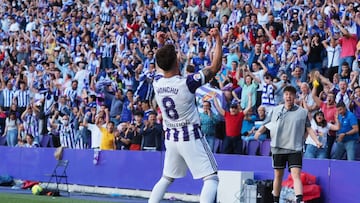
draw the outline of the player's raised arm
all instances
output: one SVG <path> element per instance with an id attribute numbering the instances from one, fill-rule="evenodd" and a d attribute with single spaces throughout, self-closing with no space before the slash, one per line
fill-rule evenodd
<path id="1" fill-rule="evenodd" d="M 222 40 L 220 36 L 219 30 L 216 28 L 212 28 L 209 33 L 216 42 L 215 41 L 215 46 L 212 53 L 213 53 L 212 61 L 211 65 L 203 69 L 202 73 L 203 72 L 205 77 L 205 81 L 207 82 L 214 77 L 219 70 L 220 70 L 222 62 Z"/>

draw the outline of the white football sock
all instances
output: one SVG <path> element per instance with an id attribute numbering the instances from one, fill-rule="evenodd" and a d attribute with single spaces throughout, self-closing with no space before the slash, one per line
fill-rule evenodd
<path id="1" fill-rule="evenodd" d="M 200 196 L 200 203 L 214 203 L 216 198 L 217 191 L 218 185 L 218 176 L 215 174 L 214 174 L 204 178 L 204 182 L 202 190 Z"/>
<path id="2" fill-rule="evenodd" d="M 148 201 L 148 203 L 158 203 L 162 200 L 165 193 L 170 184 L 175 180 L 173 179 L 168 177 L 164 177 L 164 175 L 156 184 L 153 189 L 151 193 L 150 197 Z"/>

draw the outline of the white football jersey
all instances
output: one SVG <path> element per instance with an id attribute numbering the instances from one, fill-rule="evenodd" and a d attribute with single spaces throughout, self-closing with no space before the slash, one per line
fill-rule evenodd
<path id="1" fill-rule="evenodd" d="M 200 72 L 185 77 L 183 76 L 177 75 L 170 78 L 165 78 L 160 75 L 155 76 L 155 79 L 153 83 L 156 100 L 161 110 L 163 119 L 163 124 L 165 132 L 165 139 L 176 141 L 187 141 L 197 139 L 202 137 L 200 126 L 200 120 L 195 101 L 195 93 L 196 89 L 205 83 L 205 77 L 201 70 Z"/>

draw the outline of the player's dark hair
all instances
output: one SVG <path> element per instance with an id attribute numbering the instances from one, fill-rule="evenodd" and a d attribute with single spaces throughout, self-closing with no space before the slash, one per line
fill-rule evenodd
<path id="1" fill-rule="evenodd" d="M 156 60 L 157 64 L 162 70 L 167 71 L 171 70 L 176 63 L 177 58 L 177 54 L 174 46 L 170 44 L 166 45 L 165 45 L 161 48 L 157 50 L 156 55 Z"/>

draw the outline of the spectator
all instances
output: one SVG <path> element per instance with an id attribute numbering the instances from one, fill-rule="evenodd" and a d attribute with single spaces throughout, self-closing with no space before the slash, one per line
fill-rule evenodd
<path id="1" fill-rule="evenodd" d="M 134 122 L 130 124 L 128 128 L 129 128 L 130 132 L 133 132 L 133 137 L 132 135 L 130 150 L 141 150 L 142 136 L 140 132 L 144 127 L 144 123 L 143 120 L 144 115 L 142 111 L 138 111 L 134 113 Z"/>
<path id="2" fill-rule="evenodd" d="M 19 111 L 20 115 L 25 111 L 27 106 L 30 105 L 30 91 L 26 89 L 26 84 L 24 81 L 20 80 L 19 83 L 20 89 L 18 90 L 14 93 L 13 102 L 17 104 L 18 108 L 18 113 Z"/>
<path id="3" fill-rule="evenodd" d="M 357 119 L 358 123 L 358 126 L 360 126 L 360 88 L 359 86 L 354 89 L 354 94 L 352 94 L 350 98 L 351 102 L 350 104 L 350 108 L 355 115 Z"/>
<path id="4" fill-rule="evenodd" d="M 252 102 L 252 107 L 255 106 L 257 100 L 256 98 L 256 94 L 258 83 L 261 80 L 257 79 L 257 81 L 255 77 L 247 68 L 244 67 L 243 71 L 245 75 L 239 82 L 239 84 L 242 88 L 241 97 L 242 98 L 241 101 L 240 105 L 242 109 L 246 109 L 249 104 L 249 100 L 245 99 L 246 97 L 247 99 L 247 95 L 251 94 L 252 96 L 251 100 Z"/>
<path id="5" fill-rule="evenodd" d="M 16 118 L 16 113 L 12 111 L 6 119 L 5 129 L 3 135 L 1 136 L 6 136 L 7 144 L 9 146 L 14 146 L 17 144 L 18 126 L 20 124 L 20 120 Z"/>
<path id="6" fill-rule="evenodd" d="M 307 137 L 305 142 L 306 146 L 306 149 L 304 154 L 304 158 L 313 158 L 324 159 L 328 157 L 327 154 L 327 137 L 329 130 L 336 131 L 340 129 L 340 126 L 339 121 L 337 115 L 335 115 L 335 124 L 327 123 L 323 112 L 322 111 L 318 111 L 314 113 L 313 118 L 311 121 L 311 127 L 315 132 L 318 139 L 322 144 L 323 147 L 319 148 L 316 145 L 315 141 L 309 136 Z"/>
<path id="7" fill-rule="evenodd" d="M 126 93 L 126 97 L 124 99 L 123 106 L 120 118 L 121 121 L 119 122 L 131 122 L 132 120 L 132 112 L 134 108 L 134 107 L 133 90 L 128 90 Z"/>
<path id="8" fill-rule="evenodd" d="M 114 127 L 114 123 L 111 121 L 110 121 L 106 123 L 106 128 L 103 128 L 105 127 L 100 128 L 101 134 L 101 140 L 100 149 L 103 150 L 115 150 L 116 148 L 115 144 Z"/>
<path id="9" fill-rule="evenodd" d="M 214 145 L 215 147 L 215 141 L 217 118 L 215 114 L 211 111 L 211 103 L 208 101 L 204 101 L 203 104 L 203 112 L 200 113 L 201 130 L 205 136 L 206 139 L 212 151 L 215 152 Z"/>
<path id="10" fill-rule="evenodd" d="M 308 72 L 315 70 L 322 72 L 324 72 L 322 70 L 323 56 L 322 58 L 324 48 L 320 40 L 320 35 L 317 33 L 316 33 L 311 36 L 310 42 L 308 45 L 307 51 L 308 59 L 308 66 L 307 68 Z"/>
<path id="11" fill-rule="evenodd" d="M 110 114 L 110 121 L 114 122 L 115 126 L 119 125 L 120 124 L 121 116 L 121 111 L 123 107 L 123 97 L 122 90 L 117 90 L 115 93 L 115 97 L 114 95 L 111 103 Z"/>
<path id="12" fill-rule="evenodd" d="M 257 110 L 257 114 L 256 115 L 252 114 L 249 114 L 250 110 L 248 113 L 243 122 L 243 125 L 244 125 L 245 122 L 248 122 L 249 125 L 250 124 L 248 129 L 250 129 L 249 131 L 245 131 L 244 128 L 244 126 L 242 129 L 242 135 L 243 133 L 242 139 L 245 141 L 255 140 L 255 133 L 264 123 L 268 117 L 267 118 L 266 108 L 263 106 L 259 106 Z M 261 134 L 258 138 L 258 140 L 262 141 L 269 137 L 269 131 L 264 132 L 266 133 Z M 250 120 L 248 121 L 246 119 L 246 117 L 250 118 Z M 251 126 L 251 130 L 250 128 Z"/>
<path id="13" fill-rule="evenodd" d="M 298 102 L 300 106 L 307 110 L 308 110 L 309 116 L 309 118 L 312 118 L 315 112 L 318 108 L 311 93 L 311 91 L 308 83 L 303 82 L 300 86 L 301 92 L 301 93 L 299 96 Z"/>
<path id="14" fill-rule="evenodd" d="M 339 58 L 341 50 L 341 46 L 339 45 L 337 40 L 333 38 L 332 38 L 322 41 L 322 43 L 326 50 L 327 56 L 327 68 L 324 74 L 328 78 L 332 81 L 333 75 L 338 72 L 338 67 L 340 66 L 339 62 Z M 328 43 L 329 41 L 329 45 Z"/>
<path id="15" fill-rule="evenodd" d="M 340 81 L 339 84 L 339 91 L 336 95 L 335 99 L 336 103 L 343 102 L 345 105 L 347 109 L 349 109 L 350 103 L 350 99 L 351 91 L 352 90 L 348 89 L 348 83 L 345 81 Z"/>
<path id="16" fill-rule="evenodd" d="M 222 152 L 228 154 L 242 154 L 242 141 L 240 132 L 241 132 L 243 120 L 248 111 L 252 108 L 252 102 L 251 93 L 249 93 L 248 98 L 249 100 L 247 108 L 243 111 L 240 111 L 240 107 L 238 103 L 237 102 L 233 102 L 230 106 L 230 111 L 226 111 L 219 105 L 218 101 L 214 97 L 215 105 L 215 106 L 218 111 L 220 115 L 224 116 L 225 124 L 226 135 L 223 142 L 223 146 Z"/>
<path id="17" fill-rule="evenodd" d="M 31 134 L 27 134 L 26 137 L 26 144 L 25 142 L 24 147 L 29 148 L 35 148 L 39 147 L 39 144 L 35 142 L 34 143 L 34 138 Z"/>
<path id="18" fill-rule="evenodd" d="M 29 134 L 33 135 L 35 142 L 40 143 L 42 136 L 40 136 L 39 131 L 39 121 L 38 116 L 39 110 L 35 105 L 31 104 L 30 104 L 21 116 L 21 120 L 23 121 L 24 125 L 24 129 L 27 134 Z"/>
<path id="19" fill-rule="evenodd" d="M 156 112 L 153 111 L 149 113 L 148 122 L 140 129 L 140 133 L 142 136 L 141 148 L 142 150 L 153 151 L 160 151 L 162 150 L 163 142 L 163 132 L 162 127 L 160 124 L 156 123 L 156 116 L 157 116 Z"/>
<path id="20" fill-rule="evenodd" d="M 338 113 L 338 117 L 340 124 L 340 128 L 337 132 L 337 146 L 334 154 L 332 158 L 337 159 L 342 159 L 344 153 L 346 152 L 347 158 L 347 160 L 355 160 L 356 146 L 356 142 L 358 141 L 359 137 L 358 131 L 359 131 L 357 120 L 354 114 L 347 109 L 345 103 L 343 102 L 339 102 L 336 106 Z"/>
<path id="21" fill-rule="evenodd" d="M 133 134 L 132 130 L 131 132 L 130 132 L 128 123 L 124 123 L 126 122 L 122 123 L 118 126 L 118 130 L 116 134 L 116 142 L 115 140 L 116 145 L 116 149 L 121 150 L 130 150 L 131 142 Z"/>
<path id="22" fill-rule="evenodd" d="M 68 115 L 64 115 L 61 117 L 61 121 L 57 120 L 56 122 L 56 117 L 60 115 L 60 111 L 56 111 L 52 118 L 50 123 L 52 128 L 57 130 L 59 132 L 60 144 L 63 148 L 64 147 L 72 149 L 83 149 L 84 147 L 83 142 L 77 142 L 76 137 L 77 132 L 77 128 L 75 127 L 74 123 L 70 123 Z"/>
<path id="23" fill-rule="evenodd" d="M 331 20 L 331 22 L 334 26 L 340 30 L 343 35 L 344 36 L 339 39 L 339 43 L 341 47 L 341 51 L 340 55 L 339 64 L 340 66 L 345 62 L 349 63 L 347 64 L 352 64 L 355 54 L 357 41 L 356 36 L 356 34 L 354 34 L 353 29 L 345 29 L 352 24 L 354 27 L 354 24 L 350 23 L 350 20 L 348 16 L 344 15 L 341 23 L 343 23 L 344 27 L 339 23 L 335 20 Z M 339 68 L 338 73 L 340 73 L 340 69 Z"/>

